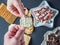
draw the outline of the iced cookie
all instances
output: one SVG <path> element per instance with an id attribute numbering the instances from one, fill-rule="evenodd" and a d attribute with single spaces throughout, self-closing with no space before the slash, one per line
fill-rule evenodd
<path id="1" fill-rule="evenodd" d="M 32 26 L 28 26 L 28 29 L 26 25 L 25 32 L 27 34 L 32 34 L 32 33 L 34 29 L 33 23 L 31 13 L 27 8 L 25 8 L 25 12 L 26 16 L 30 17 L 32 19 L 27 19 L 31 21 L 28 21 L 28 23 L 32 23 L 30 25 Z"/>
<path id="2" fill-rule="evenodd" d="M 21 19 L 20 20 L 20 25 L 24 26 L 25 28 L 25 33 L 27 34 L 31 34 L 33 31 L 34 30 L 32 18 L 30 17 L 25 17 Z"/>

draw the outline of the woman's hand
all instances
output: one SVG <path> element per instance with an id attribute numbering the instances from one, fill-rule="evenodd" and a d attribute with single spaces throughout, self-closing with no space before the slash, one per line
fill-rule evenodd
<path id="1" fill-rule="evenodd" d="M 22 2 L 20 1 L 22 0 L 7 0 L 7 8 L 10 12 L 16 16 L 21 18 L 24 17 L 25 13 L 24 10 L 24 6 Z"/>
<path id="2" fill-rule="evenodd" d="M 9 30 L 8 31 L 4 36 L 4 45 L 25 45 L 24 40 L 24 27 L 23 27 L 19 25 L 11 24 L 13 25 L 9 26 Z"/>

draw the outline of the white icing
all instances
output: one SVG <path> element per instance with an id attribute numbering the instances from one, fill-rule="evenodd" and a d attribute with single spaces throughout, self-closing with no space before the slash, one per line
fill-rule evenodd
<path id="1" fill-rule="evenodd" d="M 26 17 L 22 19 L 20 19 L 20 25 L 24 26 L 25 27 L 30 27 L 32 24 L 32 18 L 30 17 Z"/>

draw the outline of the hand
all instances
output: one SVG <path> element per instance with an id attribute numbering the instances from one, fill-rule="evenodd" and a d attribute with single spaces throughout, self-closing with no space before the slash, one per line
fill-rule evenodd
<path id="1" fill-rule="evenodd" d="M 20 1 L 22 0 L 7 0 L 7 8 L 10 12 L 16 16 L 21 18 L 24 17 L 25 13 L 24 10 L 24 6 L 22 2 Z"/>
<path id="2" fill-rule="evenodd" d="M 13 25 L 9 26 L 9 30 L 8 31 L 4 36 L 4 45 L 25 45 L 24 42 L 24 27 L 23 27 L 19 25 L 11 24 Z"/>

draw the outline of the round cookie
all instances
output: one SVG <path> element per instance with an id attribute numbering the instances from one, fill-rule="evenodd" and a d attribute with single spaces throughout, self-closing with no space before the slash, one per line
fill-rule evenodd
<path id="1" fill-rule="evenodd" d="M 34 30 L 33 22 L 32 21 L 32 26 L 28 27 L 30 28 L 25 28 L 25 33 L 28 34 L 32 34 L 32 33 Z M 29 10 L 27 16 L 31 17 L 31 14 Z"/>
<path id="2" fill-rule="evenodd" d="M 32 34 L 32 33 L 34 29 L 32 17 L 30 11 L 26 8 L 24 8 L 26 17 L 22 19 L 20 19 L 20 25 L 24 26 L 25 28 L 25 33 L 28 34 Z"/>
<path id="3" fill-rule="evenodd" d="M 29 28 L 32 24 L 32 18 L 30 17 L 25 17 L 21 19 L 20 20 L 20 25 L 25 26 L 23 27 Z"/>
<path id="4" fill-rule="evenodd" d="M 34 29 L 33 22 L 31 17 L 25 17 L 22 19 L 20 19 L 20 25 L 24 26 L 25 28 L 25 33 L 27 34 L 31 34 L 32 33 Z"/>

